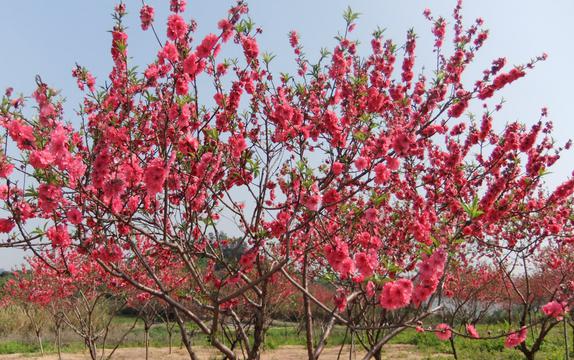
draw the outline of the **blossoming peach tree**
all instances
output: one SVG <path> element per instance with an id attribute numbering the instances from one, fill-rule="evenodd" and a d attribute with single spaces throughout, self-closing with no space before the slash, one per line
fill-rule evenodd
<path id="1" fill-rule="evenodd" d="M 89 353 L 91 359 L 109 359 L 128 333 L 120 334 L 120 341 L 110 344 L 109 331 L 114 318 L 126 303 L 125 294 L 118 279 L 111 278 L 96 263 L 83 254 L 73 251 L 42 253 L 42 258 L 36 257 L 29 259 L 29 269 L 24 269 L 6 282 L 3 288 L 4 296 L 6 302 L 22 306 L 34 328 L 40 346 L 42 350 L 42 322 L 48 314 L 54 332 L 58 358 L 62 359 L 62 345 L 61 337 L 63 329 L 68 328 L 82 339 Z M 109 354 L 105 353 L 105 343 L 112 348 Z"/>
<path id="2" fill-rule="evenodd" d="M 478 252 L 472 257 L 465 253 L 465 258 L 457 258 L 445 279 L 444 290 L 445 310 L 444 315 L 452 332 L 449 340 L 455 358 L 457 358 L 455 337 L 459 336 L 487 340 L 505 338 L 504 347 L 517 349 L 528 359 L 533 359 L 540 350 L 544 340 L 557 325 L 563 325 L 565 354 L 568 354 L 568 337 L 566 331 L 566 314 L 572 302 L 571 257 L 572 240 L 571 205 L 566 202 L 562 208 L 542 209 L 525 224 L 521 221 L 517 222 L 509 221 L 505 229 L 499 228 L 498 237 L 504 241 L 497 241 L 494 247 L 492 242 L 496 238 L 489 236 L 491 250 Z M 487 317 L 492 317 L 494 321 L 504 322 L 503 332 L 494 334 L 490 331 L 480 334 L 475 327 Z M 527 337 L 532 339 L 526 344 Z"/>
<path id="3" fill-rule="evenodd" d="M 358 15 L 349 10 L 345 13 L 345 28 L 332 52 L 322 51 L 317 63 L 306 58 L 298 33 L 289 33 L 298 73 L 276 75 L 272 70 L 273 55 L 261 52 L 257 43 L 258 30 L 247 16 L 248 4 L 239 0 L 218 24 L 218 33 L 195 38 L 196 23 L 185 18 L 185 0 L 171 0 L 165 40 L 154 30 L 155 10 L 147 4 L 140 9 L 141 28 L 155 32 L 158 51 L 155 60 L 139 73 L 129 61 L 127 33 L 123 21 L 127 13 L 123 2 L 115 8 L 111 48 L 113 64 L 108 83 L 99 87 L 89 71 L 79 65 L 72 73 L 85 95 L 77 121 L 66 121 L 56 91 L 38 79 L 32 98 L 16 97 L 7 89 L 0 108 L 0 125 L 6 129 L 5 148 L 0 160 L 2 215 L 0 231 L 5 234 L 3 246 L 21 246 L 31 250 L 55 271 L 70 272 L 65 261 L 55 262 L 45 253 L 85 255 L 110 277 L 173 308 L 191 358 L 196 356 L 186 337 L 185 321 L 191 321 L 226 358 L 259 359 L 270 322 L 275 284 L 286 280 L 301 294 L 309 360 L 319 358 L 335 323 L 345 325 L 367 350 L 366 358 L 379 358 L 383 345 L 400 331 L 414 326 L 440 308 L 444 282 L 455 260 L 477 252 L 488 253 L 515 246 L 520 232 L 509 231 L 513 226 L 528 227 L 531 221 L 554 221 L 554 211 L 574 192 L 574 180 L 568 180 L 554 191 L 546 192 L 541 178 L 558 159 L 560 150 L 551 139 L 552 124 L 543 117 L 532 128 L 518 122 L 493 125 L 493 118 L 503 105 L 492 102 L 497 92 L 526 74 L 544 55 L 512 68 L 500 57 L 470 86 L 463 84 L 462 76 L 487 38 L 481 18 L 464 27 L 460 1 L 454 10 L 452 50 L 445 49 L 446 20 L 425 12 L 434 36 L 435 72 L 415 74 L 416 33 L 410 31 L 402 45 L 385 38 L 382 31 L 374 31 L 367 56 L 359 55 L 359 42 L 352 37 Z M 313 293 L 313 281 L 333 287 L 335 307 L 330 307 Z M 240 48 L 242 59 L 222 59 L 222 48 Z M 326 323 L 315 337 L 315 309 L 325 312 Z M 237 226 L 233 241 L 220 235 L 224 222 Z M 449 339 L 452 333 L 448 324 L 440 324 L 435 330 L 440 338 Z M 25 116 L 26 104 L 32 99 L 38 111 L 34 117 Z M 465 115 L 471 107 L 481 114 L 476 118 Z"/>

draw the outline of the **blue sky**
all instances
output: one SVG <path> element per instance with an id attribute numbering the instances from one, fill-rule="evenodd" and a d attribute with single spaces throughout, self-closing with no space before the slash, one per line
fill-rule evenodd
<path id="1" fill-rule="evenodd" d="M 546 51 L 549 55 L 548 61 L 540 64 L 527 76 L 500 93 L 507 101 L 505 108 L 494 120 L 500 124 L 516 120 L 531 124 L 538 119 L 541 107 L 546 106 L 555 125 L 557 141 L 563 145 L 572 135 L 574 127 L 571 116 L 574 76 L 571 63 L 574 56 L 573 28 L 574 20 L 574 0 L 537 1 L 533 0 L 466 0 L 463 13 L 467 23 L 480 15 L 490 31 L 490 37 L 471 69 L 468 81 L 472 81 L 495 57 L 506 56 L 509 64 L 520 64 Z M 52 0 L 3 1 L 0 16 L 0 32 L 3 36 L 3 49 L 0 58 L 0 91 L 11 85 L 17 93 L 32 94 L 36 74 L 53 87 L 59 89 L 67 100 L 66 115 L 68 120 L 75 122 L 74 110 L 82 99 L 70 73 L 76 62 L 90 69 L 100 83 L 106 79 L 111 66 L 109 51 L 111 40 L 109 32 L 113 23 L 110 15 L 116 2 L 107 0 L 92 1 L 64 0 Z M 413 0 L 284 0 L 249 0 L 251 19 L 264 30 L 259 40 L 261 50 L 277 54 L 273 67 L 277 71 L 293 70 L 293 61 L 286 34 L 291 30 L 298 30 L 308 58 L 314 59 L 321 47 L 333 48 L 333 36 L 345 26 L 341 14 L 348 5 L 362 14 L 354 35 L 367 46 L 370 34 L 378 26 L 386 28 L 386 36 L 402 42 L 408 29 L 413 26 L 420 38 L 417 54 L 417 64 L 432 67 L 433 61 L 429 24 L 421 14 L 427 6 L 436 15 L 450 16 L 456 0 L 417 1 Z M 143 32 L 139 25 L 139 9 L 141 1 L 127 0 L 128 15 L 129 55 L 133 57 L 133 63 L 143 66 L 152 61 L 159 47 L 151 32 Z M 199 24 L 199 36 L 216 31 L 216 22 L 224 16 L 232 1 L 225 0 L 191 0 L 184 18 L 194 18 Z M 570 175 L 574 158 L 573 154 L 566 154 L 558 163 L 555 172 L 548 177 L 549 185 L 553 186 Z M 0 249 L 0 268 L 8 269 L 22 261 L 22 253 L 15 250 Z M 156 8 L 156 22 L 160 35 L 164 34 L 168 0 L 147 2 Z"/>

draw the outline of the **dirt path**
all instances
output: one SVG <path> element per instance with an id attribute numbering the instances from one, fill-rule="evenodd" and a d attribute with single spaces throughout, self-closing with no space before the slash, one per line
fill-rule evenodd
<path id="1" fill-rule="evenodd" d="M 306 349 L 302 346 L 284 346 L 277 349 L 268 351 L 263 354 L 262 360 L 301 360 L 306 358 Z M 419 360 L 429 358 L 417 352 L 416 347 L 411 345 L 387 345 L 383 358 L 388 360 L 392 359 Z M 185 360 L 190 359 L 185 350 L 175 349 L 171 355 L 168 354 L 167 348 L 150 348 L 150 360 Z M 117 350 L 113 357 L 114 360 L 124 360 L 145 359 L 145 352 L 144 348 L 123 348 Z M 36 354 L 14 354 L 10 355 L 0 355 L 0 360 L 58 360 L 57 355 L 52 354 L 41 357 Z M 197 348 L 197 354 L 201 360 L 208 360 L 217 359 L 217 353 L 211 349 L 207 348 Z M 340 348 L 330 347 L 332 348 L 326 348 L 321 358 L 325 360 L 336 360 Z M 62 357 L 63 360 L 89 360 L 89 355 L 86 353 L 79 353 L 73 354 L 65 353 Z M 362 359 L 363 352 L 357 352 L 352 359 Z M 348 359 L 348 352 L 344 352 L 343 359 Z"/>

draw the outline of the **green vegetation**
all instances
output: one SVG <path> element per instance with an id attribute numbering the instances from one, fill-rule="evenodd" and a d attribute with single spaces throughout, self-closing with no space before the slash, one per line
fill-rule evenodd
<path id="1" fill-rule="evenodd" d="M 455 341 L 458 354 L 460 359 L 489 360 L 494 359 L 507 360 L 520 359 L 524 358 L 519 351 L 503 348 L 503 338 L 492 340 L 473 340 L 456 336 Z M 450 342 L 439 340 L 432 332 L 418 333 L 413 329 L 407 329 L 391 340 L 391 344 L 406 344 L 416 346 L 420 354 L 437 359 L 452 359 Z M 288 345 L 305 345 L 305 331 L 298 331 L 297 324 L 286 323 L 272 327 L 267 334 L 264 348 L 271 350 Z M 564 359 L 564 341 L 560 328 L 555 328 L 546 339 L 537 358 L 547 360 Z M 23 336 L 17 339 L 0 340 L 0 354 L 27 353 L 33 353 L 41 351 L 32 336 Z M 168 347 L 168 334 L 163 324 L 159 323 L 152 327 L 150 334 L 150 347 Z M 143 323 L 140 321 L 123 343 L 122 347 L 144 347 L 144 336 Z M 64 337 L 62 352 L 80 352 L 84 350 L 84 345 L 74 334 L 66 333 Z M 328 346 L 337 346 L 351 341 L 349 334 L 345 335 L 345 327 L 335 327 L 329 339 Z M 114 324 L 117 331 L 113 331 L 110 343 L 113 343 L 115 334 L 131 326 L 134 318 L 123 316 L 115 319 Z M 478 331 L 485 336 L 490 330 L 491 336 L 503 331 L 504 325 L 498 325 L 478 326 Z M 44 351 L 48 353 L 56 352 L 53 339 L 47 330 L 45 337 Z M 192 336 L 194 346 L 209 346 L 208 339 L 203 335 Z M 173 342 L 173 348 L 180 346 L 179 334 L 174 331 Z M 573 334 L 569 334 L 571 343 Z M 529 335 L 528 342 L 533 341 Z M 193 332 L 191 325 L 189 330 Z M 359 346 L 356 340 L 355 345 Z"/>
<path id="2" fill-rule="evenodd" d="M 455 337 L 455 342 L 458 355 L 460 359 L 487 360 L 504 360 L 525 359 L 520 351 L 512 349 L 508 349 L 504 347 L 504 338 L 488 340 L 476 340 L 459 337 Z M 391 343 L 398 344 L 408 344 L 415 345 L 420 352 L 425 355 L 442 354 L 451 354 L 451 347 L 449 342 L 439 340 L 432 332 L 418 333 L 411 329 L 409 329 L 400 334 L 391 341 Z M 561 329 L 557 327 L 553 329 L 543 343 L 541 351 L 537 355 L 536 359 L 553 360 L 564 359 L 564 341 Z M 478 325 L 477 330 L 485 337 L 489 330 L 493 336 L 500 333 L 505 329 L 503 325 L 494 325 L 482 326 Z M 437 357 L 433 355 L 433 359 L 452 359 L 452 356 Z M 572 334 L 569 334 L 570 338 L 570 351 L 572 351 Z M 530 345 L 533 337 L 529 336 L 526 343 Z"/>

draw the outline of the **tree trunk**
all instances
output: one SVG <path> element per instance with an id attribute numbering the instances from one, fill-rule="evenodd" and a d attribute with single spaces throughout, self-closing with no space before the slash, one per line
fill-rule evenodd
<path id="1" fill-rule="evenodd" d="M 253 335 L 253 345 L 249 352 L 248 356 L 248 360 L 260 360 L 261 356 L 261 348 L 264 343 L 265 327 L 265 315 L 267 308 L 267 291 L 268 281 L 266 281 L 262 284 L 261 295 L 261 306 L 257 311 L 255 316 L 256 316 Z"/>
<path id="2" fill-rule="evenodd" d="M 264 316 L 262 315 L 262 311 L 265 306 L 266 305 L 262 305 L 262 307 L 256 315 L 256 323 L 255 323 L 253 336 L 254 336 L 252 348 L 250 350 L 248 356 L 248 360 L 260 360 L 261 352 L 260 350 L 264 340 Z"/>
<path id="3" fill-rule="evenodd" d="M 35 331 L 38 342 L 40 349 L 41 355 L 44 356 L 43 341 L 42 342 L 41 330 L 37 330 Z"/>
<path id="4" fill-rule="evenodd" d="M 176 308 L 174 311 L 175 317 L 179 327 L 181 336 L 181 340 L 180 348 L 184 345 L 189 355 L 191 360 L 199 360 L 194 352 L 192 348 L 192 345 L 190 341 L 185 323 L 181 318 Z"/>
<path id="5" fill-rule="evenodd" d="M 172 330 L 168 330 L 168 342 L 169 354 L 172 354 Z"/>
<path id="6" fill-rule="evenodd" d="M 454 340 L 454 335 L 451 335 L 450 339 L 449 340 L 451 347 L 453 355 L 455 360 L 458 360 L 457 351 L 456 353 L 456 348 Z"/>
<path id="7" fill-rule="evenodd" d="M 56 346 L 59 360 L 62 360 L 61 351 L 61 327 L 62 326 L 58 325 L 56 327 Z"/>
<path id="8" fill-rule="evenodd" d="M 382 360 L 382 349 L 378 349 L 373 355 L 374 359 L 377 360 Z"/>
<path id="9" fill-rule="evenodd" d="M 97 360 L 97 352 L 96 345 L 93 340 L 89 339 L 86 340 L 90 354 L 90 358 L 93 360 Z"/>
<path id="10" fill-rule="evenodd" d="M 329 321 L 323 331 L 315 349 L 314 352 L 312 359 L 319 359 L 320 356 L 327 343 L 327 338 L 329 337 L 332 330 L 335 324 L 335 314 L 333 313 Z"/>
<path id="11" fill-rule="evenodd" d="M 147 324 L 145 324 L 144 327 L 144 337 L 145 355 L 145 359 L 148 360 L 149 360 L 149 328 Z"/>
<path id="12" fill-rule="evenodd" d="M 311 359 L 315 359 L 314 351 L 313 330 L 313 322 L 311 306 L 309 299 L 306 293 L 303 293 L 304 306 L 305 316 L 306 343 L 308 358 Z M 307 252 L 304 256 L 303 269 L 303 274 L 302 285 L 305 290 L 308 290 L 307 260 Z"/>
<path id="13" fill-rule="evenodd" d="M 170 315 L 166 314 L 165 322 L 167 335 L 168 335 L 168 344 L 169 354 L 172 354 L 172 337 L 173 329 L 169 320 L 169 316 Z"/>

